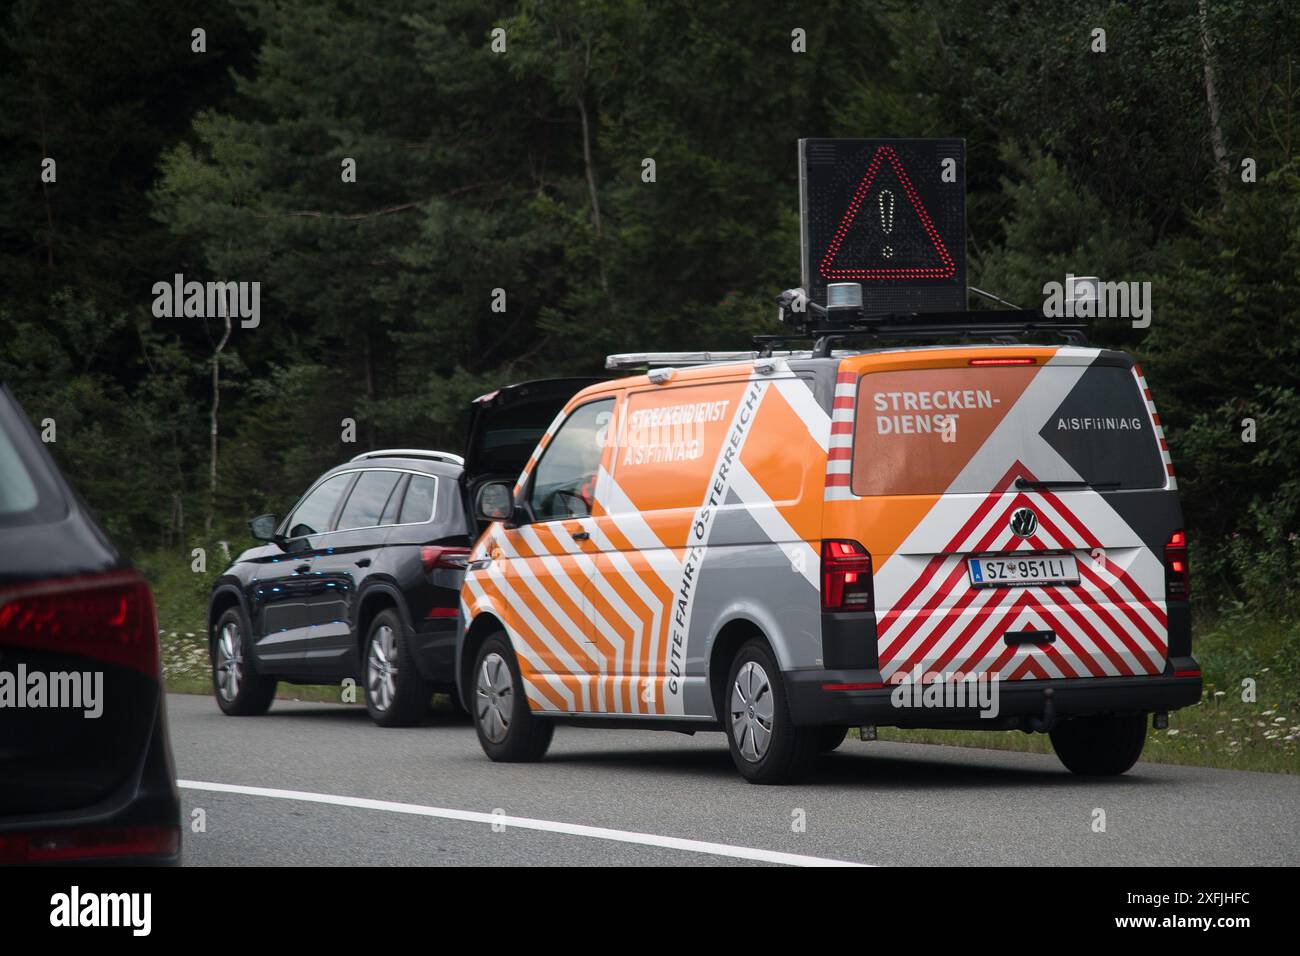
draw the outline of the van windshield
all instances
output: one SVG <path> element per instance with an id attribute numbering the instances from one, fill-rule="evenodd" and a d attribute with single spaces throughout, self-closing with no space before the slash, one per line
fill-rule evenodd
<path id="1" fill-rule="evenodd" d="M 957 493 L 986 493 L 1004 485 L 1010 472 L 1064 488 L 1093 486 L 1100 490 L 1163 488 L 1167 476 L 1150 413 L 1132 370 L 1121 365 L 1095 365 L 997 366 L 918 369 L 870 373 L 861 377 L 858 393 L 851 488 L 858 496 Z"/>

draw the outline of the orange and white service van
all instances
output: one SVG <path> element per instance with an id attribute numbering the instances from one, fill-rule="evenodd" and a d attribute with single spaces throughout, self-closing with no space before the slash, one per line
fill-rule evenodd
<path id="1" fill-rule="evenodd" d="M 463 482 L 482 529 L 465 576 L 457 664 L 461 700 L 473 714 L 483 749 L 495 760 L 539 759 L 557 723 L 725 731 L 737 769 L 755 783 L 794 780 L 854 726 L 869 740 L 878 726 L 1047 731 L 1066 767 L 1083 774 L 1123 773 L 1141 754 L 1148 720 L 1200 700 L 1202 678 L 1191 653 L 1187 550 L 1173 470 L 1157 412 L 1139 366 L 1124 353 L 1076 346 L 982 345 L 764 357 L 675 368 L 600 382 L 529 383 L 486 396 L 477 403 Z"/>

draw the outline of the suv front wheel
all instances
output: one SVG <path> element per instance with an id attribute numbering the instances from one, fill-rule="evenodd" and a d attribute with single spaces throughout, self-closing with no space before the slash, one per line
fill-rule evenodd
<path id="1" fill-rule="evenodd" d="M 270 708 L 278 684 L 275 678 L 258 674 L 251 659 L 249 635 L 242 611 L 237 606 L 226 609 L 217 621 L 211 641 L 211 656 L 213 687 L 218 705 L 225 714 L 233 716 L 250 716 L 264 714 Z"/>

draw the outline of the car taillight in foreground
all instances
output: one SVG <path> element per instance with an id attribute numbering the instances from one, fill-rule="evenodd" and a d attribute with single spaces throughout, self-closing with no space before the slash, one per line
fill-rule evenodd
<path id="1" fill-rule="evenodd" d="M 435 569 L 441 569 L 466 570 L 471 549 L 463 547 L 425 546 L 421 548 L 421 560 L 424 572 L 429 572 Z"/>
<path id="2" fill-rule="evenodd" d="M 106 574 L 57 579 L 0 589 L 0 647 L 22 647 L 50 653 L 79 655 L 106 663 L 124 665 L 156 678 L 159 673 L 159 655 L 155 609 L 149 586 L 135 571 L 119 571 Z"/>
<path id="3" fill-rule="evenodd" d="M 872 576 L 872 561 L 869 552 L 858 542 L 850 540 L 825 540 L 822 544 L 821 560 L 822 606 L 823 611 L 873 611 Z"/>
<path id="4" fill-rule="evenodd" d="M 119 857 L 173 857 L 178 853 L 180 836 L 176 826 L 136 826 L 131 827 L 80 828 L 34 833 L 0 834 L 0 864 L 46 863 Z"/>
<path id="5" fill-rule="evenodd" d="M 1190 574 L 1186 536 L 1183 530 L 1178 530 L 1172 533 L 1164 549 L 1166 572 L 1166 595 L 1168 600 L 1187 600 L 1190 593 Z"/>

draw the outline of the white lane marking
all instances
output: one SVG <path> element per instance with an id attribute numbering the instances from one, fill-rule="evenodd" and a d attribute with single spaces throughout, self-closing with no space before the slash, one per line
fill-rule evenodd
<path id="1" fill-rule="evenodd" d="M 489 813 L 328 794 L 200 781 L 177 780 L 178 786 L 184 789 L 255 796 L 464 821 L 594 838 L 741 859 L 797 866 L 866 866 L 854 862 L 630 831 Z"/>

